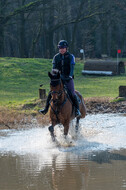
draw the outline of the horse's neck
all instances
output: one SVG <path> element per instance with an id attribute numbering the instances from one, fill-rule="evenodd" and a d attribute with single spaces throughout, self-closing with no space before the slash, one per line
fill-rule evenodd
<path id="1" fill-rule="evenodd" d="M 61 85 L 62 96 L 61 94 L 60 103 L 62 103 L 64 101 L 65 95 L 64 87 L 62 81 L 60 85 Z"/>
<path id="2" fill-rule="evenodd" d="M 59 100 L 59 104 L 62 104 L 66 96 L 66 94 L 64 90 L 65 89 L 60 89 L 63 91 L 61 96 Z"/>

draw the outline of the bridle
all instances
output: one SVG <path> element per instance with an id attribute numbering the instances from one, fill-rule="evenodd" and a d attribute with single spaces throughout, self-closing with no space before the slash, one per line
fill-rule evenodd
<path id="1" fill-rule="evenodd" d="M 55 100 L 52 98 L 50 102 L 50 104 L 51 108 L 56 116 L 57 120 L 58 123 L 59 120 L 58 115 L 61 109 L 65 104 L 66 103 L 68 98 L 67 97 L 66 90 L 64 89 L 65 88 L 61 89 L 57 91 L 56 90 L 52 91 L 52 89 L 50 92 L 53 97 L 54 93 L 55 95 L 56 93 L 58 98 Z M 52 82 L 59 81 L 60 87 L 61 85 L 61 79 L 54 79 L 50 81 Z M 64 99 L 61 103 L 60 101 L 60 97 L 64 94 L 62 93 L 66 94 L 66 96 L 64 96 Z M 51 105 L 51 101 L 53 104 L 53 105 Z M 55 107 L 52 106 L 54 105 Z"/>
<path id="2" fill-rule="evenodd" d="M 59 100 L 59 99 L 62 95 L 64 91 L 64 89 L 61 90 L 61 89 L 57 91 L 55 90 L 51 90 L 50 92 L 52 96 L 55 94 L 56 94 L 58 98 L 55 100 L 51 99 L 51 100 L 55 105 Z M 61 79 L 51 79 L 50 85 L 52 85 L 54 87 L 58 85 L 60 85 L 61 88 Z"/>

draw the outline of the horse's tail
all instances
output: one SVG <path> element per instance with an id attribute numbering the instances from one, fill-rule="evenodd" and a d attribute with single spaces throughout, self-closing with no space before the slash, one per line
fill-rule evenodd
<path id="1" fill-rule="evenodd" d="M 75 91 L 76 93 L 79 97 L 81 101 L 80 105 L 79 106 L 81 114 L 81 118 L 85 118 L 86 114 L 86 108 L 83 97 L 82 96 L 78 91 Z"/>

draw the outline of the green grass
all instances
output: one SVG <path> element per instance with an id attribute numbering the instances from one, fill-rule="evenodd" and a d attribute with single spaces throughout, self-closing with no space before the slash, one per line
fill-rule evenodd
<path id="1" fill-rule="evenodd" d="M 38 99 L 38 93 L 39 85 L 42 84 L 44 89 L 45 87 L 47 94 L 49 90 L 49 84 L 48 71 L 51 71 L 52 65 L 52 60 L 46 59 L 38 59 L 22 58 L 24 59 L 18 58 L 0 58 L 0 105 L 6 105 L 21 104 L 32 99 Z M 81 62 L 77 62 L 75 68 L 75 80 L 74 78 L 75 87 L 83 96 L 84 97 L 111 97 L 113 98 L 118 96 L 119 92 L 119 86 L 122 85 L 126 85 L 126 74 L 121 75 L 117 76 L 85 76 L 81 74 L 81 72 L 83 68 L 83 63 Z"/>
<path id="2" fill-rule="evenodd" d="M 0 103 L 2 104 L 10 102 L 15 103 L 13 102 L 19 103 L 23 101 L 38 97 L 38 89 L 40 84 L 42 83 L 46 83 L 46 86 L 49 82 L 49 80 L 47 76 L 47 71 L 51 69 L 51 60 L 41 59 L 27 59 L 9 58 L 0 58 Z"/>

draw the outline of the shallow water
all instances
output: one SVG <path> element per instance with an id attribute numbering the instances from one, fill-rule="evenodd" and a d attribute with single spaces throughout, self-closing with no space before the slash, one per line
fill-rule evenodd
<path id="1" fill-rule="evenodd" d="M 62 126 L 56 126 L 55 128 L 58 144 L 52 142 L 48 130 L 48 125 L 44 128 L 39 128 L 35 123 L 32 129 L 24 130 L 1 130 L 0 133 L 0 190 L 70 190 L 68 189 L 77 190 L 122 190 L 126 189 L 126 119 L 125 115 L 109 114 L 102 115 L 99 114 L 95 115 L 88 115 L 85 119 L 81 120 L 79 132 L 77 137 L 74 130 L 74 122 L 71 123 L 68 139 L 64 140 Z"/>

